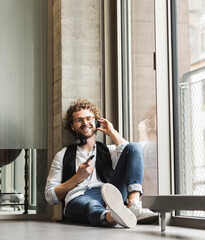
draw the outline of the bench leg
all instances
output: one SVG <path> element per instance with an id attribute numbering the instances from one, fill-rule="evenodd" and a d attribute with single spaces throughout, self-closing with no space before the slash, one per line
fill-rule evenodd
<path id="1" fill-rule="evenodd" d="M 166 225 L 166 212 L 160 212 L 161 224 L 161 230 L 162 232 L 165 231 Z"/>

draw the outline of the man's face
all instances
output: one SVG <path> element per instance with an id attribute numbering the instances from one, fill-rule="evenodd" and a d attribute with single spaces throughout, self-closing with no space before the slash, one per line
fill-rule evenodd
<path id="1" fill-rule="evenodd" d="M 95 120 L 94 113 L 87 109 L 83 109 L 79 111 L 73 113 L 73 124 L 71 125 L 73 132 L 74 130 L 77 136 L 79 135 L 88 138 L 94 135 L 96 129 L 95 124 Z"/>

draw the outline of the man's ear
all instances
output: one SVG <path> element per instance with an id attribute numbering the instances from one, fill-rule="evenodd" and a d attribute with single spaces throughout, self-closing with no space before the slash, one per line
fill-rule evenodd
<path id="1" fill-rule="evenodd" d="M 72 123 L 71 126 L 71 128 L 74 132 L 74 127 Z"/>

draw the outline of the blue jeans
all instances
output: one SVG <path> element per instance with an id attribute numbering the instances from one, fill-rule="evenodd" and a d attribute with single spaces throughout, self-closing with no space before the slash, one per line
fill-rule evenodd
<path id="1" fill-rule="evenodd" d="M 117 165 L 111 178 L 109 182 L 118 188 L 122 195 L 124 202 L 126 199 L 128 194 L 132 192 L 137 191 L 143 194 L 142 185 L 144 170 L 144 158 L 142 148 L 139 143 L 129 143 L 124 149 L 118 161 Z M 84 223 L 89 223 L 94 226 L 105 226 L 106 224 L 102 220 L 102 215 L 107 212 L 106 207 L 101 195 L 100 187 L 89 189 L 82 195 L 75 198 L 70 201 L 67 205 L 65 213 L 65 218 L 71 222 Z"/>

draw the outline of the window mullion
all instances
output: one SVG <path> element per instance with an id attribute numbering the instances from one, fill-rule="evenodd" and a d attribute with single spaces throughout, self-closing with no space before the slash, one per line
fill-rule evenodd
<path id="1" fill-rule="evenodd" d="M 120 88 L 121 94 L 120 93 L 118 94 L 122 96 L 121 102 L 121 106 L 118 106 L 121 108 L 122 128 L 122 133 L 125 138 L 130 141 L 132 141 L 132 110 L 131 112 L 132 106 L 132 82 L 131 75 L 132 77 L 131 68 L 131 49 L 130 16 L 130 0 L 121 0 L 119 6 L 119 11 L 121 18 L 120 26 L 118 34 L 120 41 L 119 40 L 118 51 L 120 52 L 121 60 L 119 63 L 118 68 L 118 80 Z"/>

